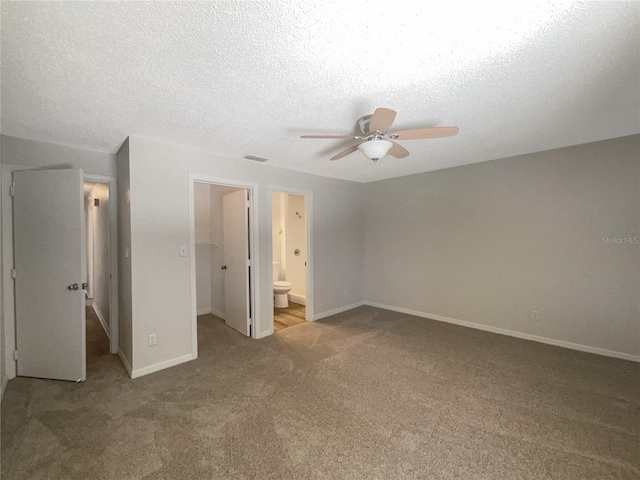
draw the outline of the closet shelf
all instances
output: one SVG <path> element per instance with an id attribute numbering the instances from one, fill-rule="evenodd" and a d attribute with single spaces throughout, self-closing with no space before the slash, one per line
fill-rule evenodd
<path id="1" fill-rule="evenodd" d="M 216 248 L 219 246 L 215 243 L 196 243 L 196 247 L 199 248 Z"/>

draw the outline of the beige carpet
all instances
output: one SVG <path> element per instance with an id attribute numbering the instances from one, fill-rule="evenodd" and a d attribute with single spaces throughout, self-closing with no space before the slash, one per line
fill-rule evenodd
<path id="1" fill-rule="evenodd" d="M 90 358 L 86 383 L 80 384 L 20 378 L 10 381 L 2 407 L 2 479 L 444 479 L 637 479 L 639 473 L 640 365 L 491 334 L 368 307 L 363 307 L 314 323 L 304 323 L 257 342 L 241 336 L 210 315 L 199 318 L 200 359 L 131 381 L 114 355 Z"/>

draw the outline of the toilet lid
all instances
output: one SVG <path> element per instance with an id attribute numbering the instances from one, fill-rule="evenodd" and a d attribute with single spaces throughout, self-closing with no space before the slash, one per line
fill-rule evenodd
<path id="1" fill-rule="evenodd" d="M 273 284 L 274 286 L 279 287 L 289 287 L 292 285 L 291 282 L 285 281 L 275 281 Z"/>

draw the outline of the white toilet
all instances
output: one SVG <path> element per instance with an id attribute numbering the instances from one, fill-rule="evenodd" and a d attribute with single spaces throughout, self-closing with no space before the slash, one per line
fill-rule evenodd
<path id="1" fill-rule="evenodd" d="M 288 295 L 287 295 L 292 288 L 291 282 L 279 280 L 280 276 L 280 262 L 273 262 L 273 280 L 274 302 L 274 306 L 278 308 L 286 308 L 289 306 L 288 301 Z"/>

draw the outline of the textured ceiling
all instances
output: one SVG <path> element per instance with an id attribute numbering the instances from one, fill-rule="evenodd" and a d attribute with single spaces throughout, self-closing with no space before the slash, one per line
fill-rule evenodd
<path id="1" fill-rule="evenodd" d="M 281 1 L 173 2 L 2 2 L 1 133 L 114 153 L 128 135 L 139 135 L 203 148 L 238 158 L 250 153 L 269 158 L 272 165 L 339 178 L 365 182 L 633 134 L 640 133 L 640 2 L 495 2 Z M 456 137 L 401 142 L 412 154 L 403 160 L 387 157 L 374 164 L 358 151 L 334 163 L 328 158 L 354 142 L 299 139 L 300 134 L 336 134 L 356 132 L 357 119 L 378 107 L 389 107 L 399 112 L 393 130 L 430 126 L 458 125 L 460 132 Z"/>

